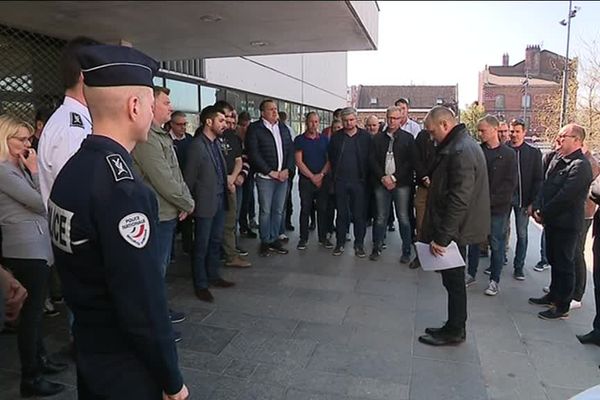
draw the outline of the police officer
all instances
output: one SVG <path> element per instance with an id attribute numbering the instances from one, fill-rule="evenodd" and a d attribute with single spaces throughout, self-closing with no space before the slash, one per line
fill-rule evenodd
<path id="1" fill-rule="evenodd" d="M 146 140 L 153 114 L 152 107 L 153 101 L 152 78 L 158 67 L 158 63 L 137 50 L 125 47 L 101 45 L 82 48 L 78 53 L 85 82 L 84 92 L 93 122 L 93 134 L 84 140 L 80 149 L 66 164 L 55 181 L 48 204 L 54 254 L 63 284 L 65 297 L 75 316 L 73 330 L 77 355 L 78 399 L 184 399 L 189 396 L 178 366 L 178 358 L 166 302 L 166 292 L 159 263 L 157 235 L 158 211 L 156 197 L 132 170 L 131 152 L 137 142 Z"/>

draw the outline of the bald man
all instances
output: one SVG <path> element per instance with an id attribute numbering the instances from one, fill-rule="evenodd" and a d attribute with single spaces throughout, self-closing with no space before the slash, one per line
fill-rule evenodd
<path id="1" fill-rule="evenodd" d="M 456 242 L 464 259 L 467 245 L 484 242 L 490 231 L 490 206 L 489 189 L 486 162 L 482 149 L 472 138 L 464 124 L 458 124 L 452 110 L 442 106 L 436 106 L 426 115 L 425 126 L 438 146 L 432 173 L 423 225 L 421 240 L 430 245 L 430 251 L 436 256 L 442 256 L 451 242 Z M 448 320 L 442 328 L 427 328 L 424 335 L 419 337 L 419 341 L 427 345 L 439 346 L 460 343 L 466 339 L 465 332 L 467 313 L 465 278 L 465 265 L 441 271 L 443 285 L 448 293 Z"/>
<path id="2" fill-rule="evenodd" d="M 376 135 L 379 132 L 380 128 L 379 118 L 374 115 L 370 115 L 365 121 L 365 128 L 368 133 L 372 135 Z"/>

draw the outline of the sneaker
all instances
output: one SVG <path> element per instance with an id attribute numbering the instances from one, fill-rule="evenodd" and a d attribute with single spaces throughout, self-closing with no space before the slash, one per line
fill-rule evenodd
<path id="1" fill-rule="evenodd" d="M 542 272 L 550 268 L 550 265 L 546 263 L 544 263 L 540 261 L 532 269 L 538 272 Z"/>
<path id="2" fill-rule="evenodd" d="M 381 254 L 381 252 L 377 247 L 373 247 L 372 252 L 369 257 L 370 260 L 373 261 L 377 261 L 379 258 Z"/>
<path id="3" fill-rule="evenodd" d="M 418 257 L 415 257 L 411 262 L 409 265 L 410 270 L 411 269 L 415 269 L 420 268 L 421 265 L 419 260 Z"/>
<path id="4" fill-rule="evenodd" d="M 543 288 L 543 292 L 545 293 L 549 293 L 550 291 L 550 290 L 549 286 L 544 286 Z"/>
<path id="5" fill-rule="evenodd" d="M 320 245 L 327 249 L 333 249 L 334 247 L 333 243 L 328 239 L 326 239 L 319 242 Z"/>
<path id="6" fill-rule="evenodd" d="M 240 231 L 240 235 L 243 237 L 254 239 L 255 239 L 259 236 L 256 233 L 249 229 L 247 230 L 242 230 Z"/>
<path id="7" fill-rule="evenodd" d="M 548 295 L 545 295 L 539 298 L 529 298 L 528 302 L 531 304 L 545 306 L 549 307 L 553 307 L 555 305 L 554 304 L 550 299 Z"/>
<path id="8" fill-rule="evenodd" d="M 48 316 L 49 317 L 55 317 L 60 315 L 60 312 L 55 308 L 53 303 L 51 302 L 49 298 L 46 298 L 44 305 L 44 315 Z"/>
<path id="9" fill-rule="evenodd" d="M 186 318 L 185 313 L 181 312 L 179 312 L 169 309 L 169 313 L 170 319 L 172 324 L 183 322 Z"/>
<path id="10" fill-rule="evenodd" d="M 297 249 L 300 250 L 306 250 L 307 246 L 307 241 L 305 240 L 301 240 L 298 242 Z"/>
<path id="11" fill-rule="evenodd" d="M 411 259 L 410 260 L 410 255 L 405 255 L 405 254 L 401 256 L 400 261 L 401 264 L 406 264 L 410 263 Z"/>
<path id="12" fill-rule="evenodd" d="M 355 248 L 355 255 L 360 258 L 365 258 L 366 256 L 366 254 L 363 247 L 361 246 Z"/>
<path id="13" fill-rule="evenodd" d="M 489 276 L 490 274 L 491 276 L 491 267 L 488 268 L 483 271 L 484 274 Z"/>
<path id="14" fill-rule="evenodd" d="M 340 256 L 344 251 L 344 247 L 342 246 L 336 246 L 332 254 L 335 256 Z"/>
<path id="15" fill-rule="evenodd" d="M 259 227 L 258 223 L 253 219 L 249 221 L 249 225 L 248 223 L 250 229 L 258 229 Z"/>
<path id="16" fill-rule="evenodd" d="M 289 231 L 293 231 L 291 232 L 295 231 L 295 227 L 290 223 L 287 223 L 286 226 L 286 230 Z"/>
<path id="17" fill-rule="evenodd" d="M 279 241 L 283 243 L 285 243 L 289 242 L 289 237 L 285 234 L 280 234 L 278 238 Z"/>
<path id="18" fill-rule="evenodd" d="M 466 275 L 465 282 L 465 286 L 468 287 L 476 283 L 476 278 L 467 273 Z"/>
<path id="19" fill-rule="evenodd" d="M 394 224 L 390 224 L 388 227 L 388 231 L 390 232 L 394 232 L 395 230 L 395 226 Z"/>
<path id="20" fill-rule="evenodd" d="M 580 301 L 575 300 L 571 300 L 570 305 L 570 310 L 579 309 L 582 307 L 582 302 Z"/>
<path id="21" fill-rule="evenodd" d="M 525 277 L 522 269 L 518 269 L 520 270 L 515 270 L 513 274 L 514 279 L 520 281 L 524 281 L 525 279 Z"/>
<path id="22" fill-rule="evenodd" d="M 547 320 L 551 320 L 568 319 L 569 315 L 568 316 L 568 312 L 561 312 L 559 311 L 554 307 L 545 311 L 539 312 L 538 315 L 539 318 Z"/>
<path id="23" fill-rule="evenodd" d="M 262 257 L 266 257 L 270 255 L 269 249 L 270 247 L 268 243 L 262 243 L 260 244 L 259 255 Z"/>
<path id="24" fill-rule="evenodd" d="M 250 253 L 246 250 L 239 247 L 236 247 L 236 249 L 237 253 L 241 256 L 248 256 L 249 254 Z"/>
<path id="25" fill-rule="evenodd" d="M 274 252 L 280 254 L 288 254 L 288 250 L 284 248 L 281 242 L 282 241 L 276 240 L 275 241 L 269 244 L 269 251 Z"/>
<path id="26" fill-rule="evenodd" d="M 224 265 L 227 267 L 238 268 L 248 268 L 252 266 L 252 264 L 248 261 L 240 256 L 234 256 L 231 260 L 227 261 Z"/>
<path id="27" fill-rule="evenodd" d="M 493 280 L 490 280 L 489 284 L 484 293 L 485 294 L 489 296 L 494 296 L 498 294 L 498 283 Z"/>
<path id="28" fill-rule="evenodd" d="M 384 241 L 381 246 L 381 249 L 387 249 L 387 245 Z"/>
<path id="29" fill-rule="evenodd" d="M 176 343 L 180 342 L 182 339 L 181 333 L 177 331 L 173 331 L 173 336 L 175 344 Z"/>
<path id="30" fill-rule="evenodd" d="M 347 232 L 345 241 L 347 242 L 351 241 L 351 236 L 349 232 L 348 234 Z"/>

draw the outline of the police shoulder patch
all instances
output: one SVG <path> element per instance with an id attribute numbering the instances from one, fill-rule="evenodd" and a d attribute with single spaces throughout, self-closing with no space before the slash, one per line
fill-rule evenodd
<path id="1" fill-rule="evenodd" d="M 129 167 L 120 154 L 111 154 L 105 157 L 113 174 L 115 182 L 118 182 L 125 179 L 134 180 L 133 175 Z"/>
<path id="2" fill-rule="evenodd" d="M 150 225 L 148 217 L 142 213 L 131 213 L 121 219 L 118 225 L 119 231 L 120 234 L 127 243 L 137 248 L 143 248 L 148 242 L 150 235 Z"/>
<path id="3" fill-rule="evenodd" d="M 73 112 L 70 112 L 70 126 L 74 127 L 78 127 L 83 129 L 84 127 L 83 119 L 81 115 L 77 113 Z"/>

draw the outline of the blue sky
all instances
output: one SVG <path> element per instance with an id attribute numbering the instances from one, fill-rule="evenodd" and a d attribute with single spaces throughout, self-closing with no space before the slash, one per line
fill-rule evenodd
<path id="1" fill-rule="evenodd" d="M 537 44 L 542 48 L 564 55 L 566 50 L 567 28 L 558 23 L 568 15 L 569 1 L 546 1 L 534 2 L 524 1 L 502 2 L 412 2 L 380 1 L 379 42 L 378 51 L 348 52 L 348 84 L 383 85 L 459 85 L 459 102 L 462 107 L 477 99 L 478 74 L 486 65 L 500 65 L 505 52 L 509 53 L 511 65 L 524 59 L 526 45 Z M 584 41 L 600 40 L 600 1 L 574 1 L 573 5 L 581 8 L 572 20 L 570 48 L 570 57 L 581 54 Z"/>

